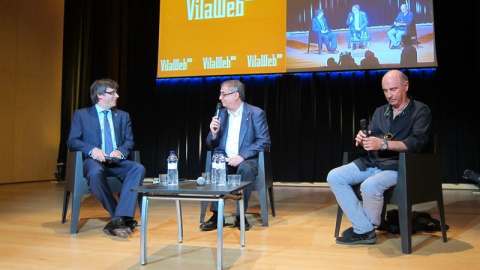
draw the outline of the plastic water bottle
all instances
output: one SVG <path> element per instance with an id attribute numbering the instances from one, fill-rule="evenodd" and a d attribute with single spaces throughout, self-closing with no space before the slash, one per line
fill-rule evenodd
<path id="1" fill-rule="evenodd" d="M 217 172 L 218 176 L 216 184 L 218 186 L 226 186 L 226 159 L 225 155 L 221 152 L 219 152 L 218 155 Z"/>
<path id="2" fill-rule="evenodd" d="M 168 164 L 167 165 L 167 185 L 178 185 L 178 168 L 177 170 L 178 159 L 175 153 L 175 151 L 170 151 L 169 155 L 167 159 Z"/>
<path id="3" fill-rule="evenodd" d="M 218 177 L 217 167 L 218 163 L 218 152 L 216 151 L 215 150 L 212 156 L 212 161 L 211 178 L 211 183 L 212 185 L 216 185 Z"/>

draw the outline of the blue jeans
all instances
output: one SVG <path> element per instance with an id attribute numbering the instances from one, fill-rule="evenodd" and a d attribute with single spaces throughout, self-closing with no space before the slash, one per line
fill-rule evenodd
<path id="1" fill-rule="evenodd" d="M 360 234 L 372 231 L 380 225 L 381 221 L 381 215 L 384 199 L 383 192 L 397 183 L 397 171 L 388 170 L 383 171 L 378 168 L 369 168 L 365 171 L 360 171 L 358 167 L 353 163 L 348 164 L 338 167 L 330 171 L 327 177 L 327 180 L 336 198 L 339 205 L 352 223 L 355 233 Z M 353 190 L 352 186 L 361 183 L 361 188 L 360 188 L 363 204 L 359 201 Z"/>
<path id="2" fill-rule="evenodd" d="M 397 30 L 399 29 L 391 28 L 387 33 L 388 36 L 392 44 L 392 46 L 397 46 L 401 45 L 402 36 L 406 34 L 406 32 L 402 30 Z"/>

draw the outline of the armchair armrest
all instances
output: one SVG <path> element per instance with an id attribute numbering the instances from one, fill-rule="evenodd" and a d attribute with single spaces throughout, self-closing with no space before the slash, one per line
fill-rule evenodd
<path id="1" fill-rule="evenodd" d="M 342 164 L 345 165 L 349 163 L 358 158 L 363 157 L 368 155 L 368 153 L 366 152 L 344 152 L 343 159 L 343 160 Z"/>

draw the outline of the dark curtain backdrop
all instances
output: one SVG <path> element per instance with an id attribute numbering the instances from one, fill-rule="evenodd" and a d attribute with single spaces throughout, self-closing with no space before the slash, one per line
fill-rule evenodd
<path id="1" fill-rule="evenodd" d="M 203 170 L 206 148 L 204 144 L 209 124 L 217 103 L 220 83 L 229 78 L 239 79 L 245 83 L 247 91 L 246 102 L 262 107 L 266 112 L 271 134 L 275 181 L 302 182 L 324 182 L 329 170 L 341 163 L 342 152 L 354 150 L 353 138 L 359 128 L 359 120 L 363 118 L 369 119 L 376 108 L 386 102 L 381 91 L 381 77 L 387 70 L 344 72 L 332 72 L 243 76 L 208 77 L 156 80 L 159 0 L 102 0 L 66 0 L 65 11 L 64 72 L 62 111 L 62 136 L 59 149 L 59 159 L 64 158 L 66 151 L 65 144 L 73 110 L 91 105 L 88 96 L 88 89 L 93 80 L 103 77 L 109 77 L 121 83 L 119 108 L 131 112 L 136 148 L 141 151 L 142 164 L 147 168 L 147 176 L 152 177 L 166 170 L 166 160 L 169 149 L 178 152 L 180 177 L 197 178 Z M 427 103 L 433 111 L 433 129 L 440 141 L 443 181 L 453 183 L 466 182 L 460 177 L 465 169 L 480 170 L 479 115 L 478 111 L 479 89 L 474 80 L 479 71 L 478 66 L 468 70 L 463 64 L 480 61 L 478 54 L 465 51 L 463 56 L 452 44 L 450 31 L 446 31 L 455 19 L 455 25 L 475 27 L 475 34 L 480 30 L 479 3 L 475 2 L 468 7 L 456 6 L 455 17 L 451 16 L 451 5 L 440 1 L 433 1 L 437 20 L 435 25 L 439 68 L 433 69 L 414 69 L 404 70 L 410 79 L 410 94 L 416 99 Z M 478 35 L 471 35 L 468 44 L 478 44 Z M 437 19 L 449 15 L 449 22 Z"/>

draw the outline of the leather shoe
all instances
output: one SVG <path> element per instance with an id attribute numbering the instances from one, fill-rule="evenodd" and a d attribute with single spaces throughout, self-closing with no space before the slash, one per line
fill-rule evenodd
<path id="1" fill-rule="evenodd" d="M 132 232 L 130 228 L 126 226 L 125 222 L 122 217 L 118 219 L 115 219 L 110 222 L 104 227 L 103 231 L 108 235 L 113 236 L 117 236 L 123 238 L 125 238 L 129 236 Z"/>
<path id="2" fill-rule="evenodd" d="M 217 219 L 211 218 L 206 222 L 202 223 L 199 228 L 200 228 L 201 231 L 211 231 L 217 229 Z M 223 219 L 223 226 L 225 226 L 225 219 Z"/>
<path id="3" fill-rule="evenodd" d="M 233 227 L 237 227 L 240 231 L 241 227 L 240 229 L 240 217 L 236 217 L 235 222 L 233 226 Z M 247 220 L 245 217 L 245 231 L 246 231 L 250 230 L 252 226 L 251 225 Z"/>
<path id="4" fill-rule="evenodd" d="M 136 220 L 132 219 L 125 219 L 124 221 L 126 226 L 133 232 L 136 227 L 137 227 L 138 223 Z"/>

